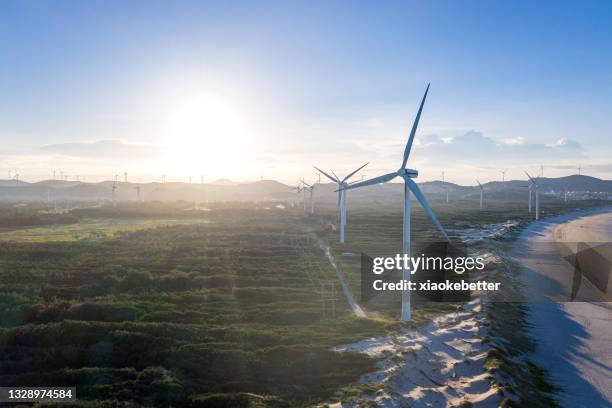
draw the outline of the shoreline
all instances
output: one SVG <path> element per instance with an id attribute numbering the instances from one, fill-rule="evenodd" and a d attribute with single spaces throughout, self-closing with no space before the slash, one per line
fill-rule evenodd
<path id="1" fill-rule="evenodd" d="M 548 370 L 552 382 L 562 389 L 554 395 L 561 406 L 609 406 L 612 402 L 612 357 L 609 352 L 612 347 L 612 302 L 564 302 L 542 301 L 538 302 L 527 302 L 529 309 L 528 322 L 532 325 L 531 333 L 537 343 L 536 349 L 530 356 L 534 362 Z M 562 259 L 555 244 L 568 242 L 572 240 L 584 242 L 612 242 L 612 207 L 608 206 L 569 213 L 530 223 L 521 233 L 515 242 L 512 257 L 522 269 L 521 278 L 528 289 L 537 291 L 542 289 L 537 286 L 538 282 L 558 280 L 560 276 L 572 273 L 573 267 Z M 582 285 L 581 290 L 591 299 L 588 285 Z"/>

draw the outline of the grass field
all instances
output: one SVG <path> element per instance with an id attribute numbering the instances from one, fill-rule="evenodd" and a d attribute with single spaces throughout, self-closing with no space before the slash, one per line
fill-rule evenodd
<path id="1" fill-rule="evenodd" d="M 80 404 L 126 404 L 163 406 L 243 406 L 254 404 L 281 406 L 307 405 L 327 398 L 338 388 L 355 380 L 359 374 L 371 368 L 373 362 L 362 356 L 331 353 L 331 346 L 382 332 L 386 324 L 353 317 L 345 302 L 335 302 L 335 319 L 331 319 L 330 305 L 321 301 L 321 286 L 337 278 L 321 253 L 315 231 L 297 214 L 260 210 L 226 209 L 211 212 L 208 219 L 180 220 L 180 225 L 165 225 L 168 220 L 89 220 L 65 226 L 27 228 L 5 233 L 12 239 L 0 242 L 0 327 L 0 385 L 78 385 Z M 79 239 L 74 235 L 90 237 L 92 231 L 105 231 L 94 239 Z"/>

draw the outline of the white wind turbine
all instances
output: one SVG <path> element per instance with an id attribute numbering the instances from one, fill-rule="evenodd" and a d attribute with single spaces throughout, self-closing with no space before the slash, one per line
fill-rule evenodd
<path id="1" fill-rule="evenodd" d="M 535 192 L 535 219 L 538 220 L 539 218 L 539 186 L 531 176 L 525 171 L 525 173 L 529 179 L 530 183 L 530 190 L 529 203 L 530 213 L 531 211 L 531 195 L 532 185 Z"/>
<path id="2" fill-rule="evenodd" d="M 449 192 L 448 187 L 449 186 L 445 185 L 445 173 L 446 172 L 442 171 L 442 183 L 445 189 L 446 197 L 446 202 L 448 205 L 449 201 Z"/>
<path id="3" fill-rule="evenodd" d="M 333 177 L 325 172 L 314 166 L 314 168 L 333 182 L 337 183 L 339 188 L 338 193 L 338 207 L 339 221 L 340 239 L 340 243 L 344 243 L 345 228 L 346 220 L 346 192 L 344 188 L 349 185 L 348 180 L 359 171 L 365 167 L 370 162 L 368 162 L 352 172 L 342 179 L 341 181 L 332 170 Z"/>
<path id="4" fill-rule="evenodd" d="M 308 191 L 310 195 L 309 194 L 310 209 L 310 213 L 314 215 L 314 197 L 313 195 L 315 186 L 307 183 L 303 180 L 302 181 L 302 189 L 304 192 L 304 211 L 306 211 L 306 196 L 305 192 Z"/>
<path id="5" fill-rule="evenodd" d="M 292 187 L 291 190 L 293 190 L 298 194 L 302 192 L 303 190 L 301 186 L 301 180 L 296 187 Z M 306 208 L 305 199 L 304 202 L 304 212 L 306 212 Z M 297 205 L 295 202 L 293 205 Z M 304 194 L 304 199 L 305 197 L 305 192 Z"/>
<path id="6" fill-rule="evenodd" d="M 480 209 L 484 208 L 483 207 L 483 193 L 484 189 L 481 183 L 476 179 L 478 185 L 480 190 Z"/>
<path id="7" fill-rule="evenodd" d="M 422 111 L 429 89 L 429 83 L 428 85 L 419 108 L 410 134 L 404 152 L 403 160 L 401 166 L 397 171 L 361 182 L 355 183 L 343 188 L 344 190 L 385 183 L 390 181 L 397 177 L 401 177 L 404 181 L 404 203 L 403 226 L 403 254 L 410 257 L 410 194 L 411 190 L 415 196 L 446 240 L 449 240 L 448 235 L 437 218 L 419 187 L 412 179 L 418 177 L 418 171 L 406 167 Z M 411 321 L 410 291 L 402 290 L 402 310 L 401 317 L 403 321 Z M 410 281 L 411 277 L 410 268 L 403 269 L 403 280 Z"/>
<path id="8" fill-rule="evenodd" d="M 114 181 L 112 187 L 112 204 L 114 208 L 116 205 L 116 195 L 117 183 L 118 182 Z"/>

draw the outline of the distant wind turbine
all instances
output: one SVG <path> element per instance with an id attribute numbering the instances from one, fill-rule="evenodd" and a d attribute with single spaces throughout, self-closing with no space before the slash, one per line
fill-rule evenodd
<path id="1" fill-rule="evenodd" d="M 477 183 L 479 187 L 480 191 L 480 209 L 484 208 L 483 207 L 483 191 L 484 189 L 482 185 L 479 181 L 480 180 L 476 180 Z"/>
<path id="2" fill-rule="evenodd" d="M 313 196 L 315 185 L 311 185 L 302 180 L 302 188 L 304 191 L 304 204 L 305 202 L 305 191 L 308 191 L 310 195 L 309 197 L 310 207 L 310 213 L 314 215 L 314 194 Z"/>
<path id="3" fill-rule="evenodd" d="M 538 220 L 539 218 L 539 186 L 533 178 L 526 172 L 525 173 L 529 179 L 530 183 L 531 183 L 530 188 L 532 185 L 535 193 L 535 219 Z M 531 190 L 530 192 L 530 205 L 531 203 Z"/>
<path id="4" fill-rule="evenodd" d="M 419 187 L 412 179 L 418 177 L 418 171 L 406 167 L 420 118 L 429 88 L 428 84 L 415 119 L 404 151 L 403 160 L 401 166 L 397 171 L 377 177 L 361 182 L 355 183 L 343 188 L 344 190 L 389 182 L 397 177 L 401 177 L 404 181 L 404 203 L 403 226 L 403 254 L 410 257 L 410 190 L 414 194 L 445 239 L 449 239 L 447 234 L 443 227 L 437 218 Z M 402 310 L 401 317 L 403 321 L 411 321 L 410 291 L 402 290 Z M 411 277 L 410 268 L 403 269 L 403 280 L 410 281 Z"/>
<path id="5" fill-rule="evenodd" d="M 528 212 L 531 213 L 532 211 L 532 184 L 530 183 L 528 187 L 529 198 L 528 203 Z"/>
<path id="6" fill-rule="evenodd" d="M 306 206 L 305 195 L 305 191 L 303 191 L 301 181 L 300 181 L 297 186 L 292 188 L 293 191 L 294 189 L 297 193 L 298 194 L 302 192 L 303 192 L 303 202 L 304 212 L 306 212 Z"/>
<path id="7" fill-rule="evenodd" d="M 442 179 L 443 185 L 445 189 L 446 195 L 446 202 L 448 205 L 449 201 L 449 191 L 448 187 L 445 183 L 445 173 L 446 172 L 442 171 Z"/>
<path id="8" fill-rule="evenodd" d="M 581 175 L 581 172 L 582 168 L 580 163 L 578 167 L 577 166 L 578 174 L 579 175 Z"/>
<path id="9" fill-rule="evenodd" d="M 313 167 L 321 174 L 322 174 L 332 181 L 332 182 L 337 183 L 339 189 L 338 192 L 338 205 L 339 223 L 340 239 L 340 243 L 344 243 L 345 241 L 346 208 L 346 191 L 347 190 L 343 189 L 349 185 L 348 180 L 367 165 L 369 162 L 363 165 L 347 175 L 342 180 L 335 175 L 332 170 L 333 177 L 315 166 Z"/>
<path id="10" fill-rule="evenodd" d="M 501 170 L 500 172 L 502 175 L 502 182 L 505 182 L 505 175 L 507 171 L 508 170 Z"/>
<path id="11" fill-rule="evenodd" d="M 114 181 L 112 187 L 112 204 L 114 208 L 116 205 L 116 193 L 117 185 L 116 181 Z"/>

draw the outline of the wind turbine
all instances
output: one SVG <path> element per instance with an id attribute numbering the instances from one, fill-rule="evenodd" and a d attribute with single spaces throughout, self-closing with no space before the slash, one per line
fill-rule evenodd
<path id="1" fill-rule="evenodd" d="M 112 187 L 112 204 L 114 208 L 116 205 L 116 193 L 117 185 L 116 181 L 114 181 Z"/>
<path id="2" fill-rule="evenodd" d="M 581 175 L 581 172 L 582 168 L 580 163 L 578 167 L 577 166 L 578 174 L 579 175 Z"/>
<path id="3" fill-rule="evenodd" d="M 313 194 L 315 186 L 316 185 L 311 185 L 302 180 L 302 185 L 303 185 L 302 189 L 304 192 L 304 209 L 306 212 L 306 203 L 305 198 L 306 200 L 306 196 L 305 192 L 308 191 L 310 195 L 309 197 L 310 205 L 310 213 L 314 215 L 314 198 Z"/>
<path id="4" fill-rule="evenodd" d="M 445 185 L 445 173 L 446 172 L 442 171 L 442 182 L 444 186 L 446 193 L 446 202 L 448 205 L 449 201 L 449 194 L 448 187 L 449 186 Z"/>
<path id="5" fill-rule="evenodd" d="M 304 212 L 306 212 L 306 189 L 305 191 L 302 187 L 302 182 L 300 179 L 300 181 L 297 186 L 298 187 L 293 187 L 293 191 L 294 189 L 298 194 L 303 193 L 303 197 L 302 202 L 304 205 Z"/>
<path id="6" fill-rule="evenodd" d="M 529 196 L 528 207 L 528 212 L 531 213 L 532 211 L 532 184 L 530 183 L 528 187 Z"/>
<path id="7" fill-rule="evenodd" d="M 484 208 L 483 207 L 483 191 L 484 189 L 481 183 L 476 179 L 478 185 L 480 190 L 480 209 Z"/>
<path id="8" fill-rule="evenodd" d="M 313 167 L 321 174 L 322 174 L 332 181 L 338 184 L 338 207 L 339 221 L 340 239 L 340 243 L 344 243 L 345 230 L 346 218 L 346 192 L 344 188 L 349 185 L 348 180 L 367 165 L 370 162 L 366 163 L 349 174 L 341 180 L 337 177 L 332 170 L 332 174 L 335 176 L 331 176 L 325 172 L 321 170 L 315 166 Z"/>
<path id="9" fill-rule="evenodd" d="M 531 184 L 530 187 L 532 186 L 535 191 L 535 219 L 538 220 L 539 218 L 539 186 L 531 176 L 525 171 L 525 173 L 529 179 Z M 531 206 L 531 187 L 530 189 L 530 208 Z"/>
<path id="10" fill-rule="evenodd" d="M 507 171 L 508 170 L 500 170 L 500 172 L 502 175 L 502 182 L 506 181 L 505 180 L 505 175 Z"/>
<path id="11" fill-rule="evenodd" d="M 141 192 L 140 184 L 137 184 L 135 188 L 137 193 L 137 201 L 140 202 L 141 200 L 141 196 L 140 192 Z"/>
<path id="12" fill-rule="evenodd" d="M 404 181 L 404 202 L 403 225 L 403 254 L 410 258 L 410 192 L 412 192 L 423 207 L 438 229 L 445 239 L 449 240 L 448 235 L 434 213 L 422 192 L 418 186 L 412 179 L 418 177 L 418 171 L 406 167 L 422 111 L 429 89 L 429 83 L 420 105 L 405 148 L 401 166 L 397 171 L 364 181 L 355 183 L 343 188 L 344 190 L 385 183 L 390 181 L 397 177 L 401 177 Z M 402 290 L 402 308 L 401 317 L 403 321 L 411 321 L 410 290 Z M 410 281 L 411 278 L 410 267 L 403 269 L 403 280 Z"/>

